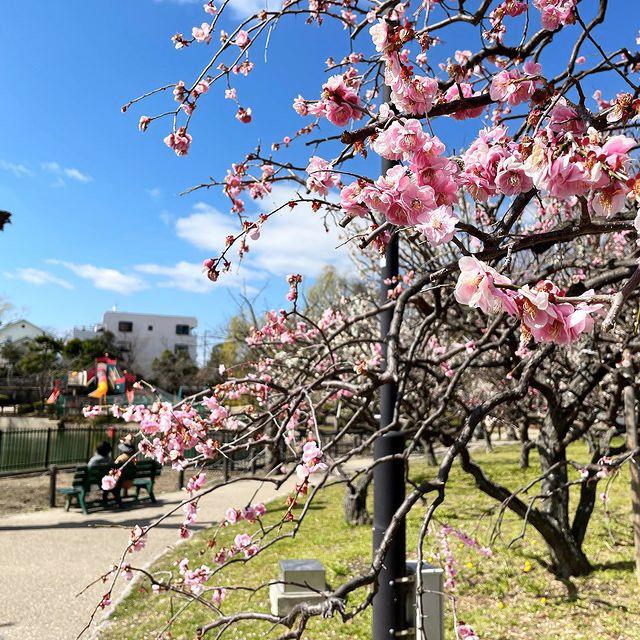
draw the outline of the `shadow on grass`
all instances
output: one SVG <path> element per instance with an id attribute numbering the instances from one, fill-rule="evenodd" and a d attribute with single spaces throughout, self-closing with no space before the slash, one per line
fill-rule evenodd
<path id="1" fill-rule="evenodd" d="M 617 561 L 593 564 L 593 569 L 596 571 L 606 571 L 617 570 L 631 572 L 635 570 L 635 562 L 632 560 L 621 560 Z"/>

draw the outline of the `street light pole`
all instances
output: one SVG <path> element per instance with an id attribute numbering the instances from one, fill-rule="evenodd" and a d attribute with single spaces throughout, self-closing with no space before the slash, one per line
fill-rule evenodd
<path id="1" fill-rule="evenodd" d="M 374 461 L 394 455 L 399 457 L 376 465 L 373 473 L 374 497 L 373 553 L 376 553 L 396 511 L 404 501 L 405 495 L 404 473 L 405 469 L 404 460 L 400 457 L 404 450 L 404 436 L 396 422 L 395 427 L 376 440 L 374 447 Z M 391 640 L 397 632 L 405 628 L 405 609 L 404 596 L 398 580 L 406 575 L 406 524 L 404 518 L 398 525 L 390 545 L 385 555 L 378 579 L 378 588 L 373 600 L 373 640 Z M 391 280 L 399 274 L 399 258 L 398 235 L 394 234 L 387 245 L 384 260 L 381 266 L 381 304 L 388 302 L 387 291 L 395 286 L 386 284 L 384 280 Z M 395 380 L 380 387 L 380 427 L 384 428 L 393 423 L 398 391 L 398 386 Z M 386 364 L 389 332 L 394 310 L 390 308 L 381 312 L 382 363 Z M 383 101 L 390 102 L 390 88 L 383 85 Z M 393 166 L 394 162 L 382 159 L 383 173 Z"/>

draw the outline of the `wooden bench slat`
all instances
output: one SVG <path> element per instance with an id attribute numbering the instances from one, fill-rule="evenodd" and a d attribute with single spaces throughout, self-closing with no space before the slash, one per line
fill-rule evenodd
<path id="1" fill-rule="evenodd" d="M 67 496 L 66 509 L 70 509 L 71 499 L 75 496 L 84 513 L 88 514 L 85 498 L 93 486 L 101 487 L 101 479 L 117 466 L 114 465 L 97 465 L 90 467 L 86 465 L 78 465 L 75 469 L 71 487 L 58 488 L 57 492 Z M 124 465 L 121 476 L 121 481 L 130 479 L 136 490 L 135 500 L 139 500 L 139 495 L 141 488 L 146 490 L 152 502 L 156 502 L 153 488 L 156 477 L 160 475 L 162 467 L 156 460 L 143 459 L 134 464 Z M 120 486 L 116 491 L 111 491 L 120 503 Z"/>

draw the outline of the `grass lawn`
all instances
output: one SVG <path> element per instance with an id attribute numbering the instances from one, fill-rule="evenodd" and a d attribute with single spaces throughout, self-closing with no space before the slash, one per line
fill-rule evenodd
<path id="1" fill-rule="evenodd" d="M 573 580 L 579 593 L 572 601 L 565 585 L 555 580 L 538 562 L 546 557 L 544 546 L 533 529 L 528 530 L 525 538 L 508 549 L 507 544 L 520 530 L 521 522 L 511 515 L 504 520 L 501 539 L 493 545 L 493 556 L 489 559 L 451 539 L 459 570 L 455 594 L 458 617 L 472 625 L 482 640 L 640 640 L 640 589 L 635 580 L 628 475 L 625 469 L 610 489 L 607 518 L 602 501 L 598 501 L 587 536 L 586 551 L 596 570 L 588 577 Z M 350 527 L 342 519 L 342 487 L 332 487 L 322 492 L 304 522 L 298 539 L 281 542 L 246 564 L 236 564 L 215 578 L 215 584 L 258 585 L 276 577 L 278 558 L 317 558 L 325 564 L 329 585 L 336 585 L 368 566 L 371 550 L 371 534 L 368 526 Z M 100 635 L 101 640 L 139 640 L 155 638 L 170 616 L 184 601 L 165 595 L 153 595 L 143 582 L 114 612 L 110 626 Z M 476 490 L 471 479 L 456 466 L 449 484 L 446 501 L 437 512 L 437 521 L 460 529 L 486 543 L 493 524 L 495 503 Z M 524 472 L 517 467 L 518 448 L 502 446 L 493 453 L 475 455 L 492 477 L 514 489 L 536 477 L 536 455 L 531 456 L 532 469 Z M 326 640 L 337 638 L 360 640 L 370 639 L 370 610 L 345 626 L 338 619 L 311 621 L 305 640 Z M 213 565 L 205 531 L 163 558 L 154 569 L 178 572 L 173 563 L 188 555 L 191 568 L 204 562 Z M 210 618 L 202 606 L 190 605 L 164 638 L 194 639 L 197 626 Z M 268 591 L 263 589 L 250 598 L 246 592 L 230 593 L 223 605 L 224 612 L 247 609 L 268 611 Z M 278 637 L 278 632 L 267 625 L 252 623 L 226 631 L 224 639 L 254 640 Z M 408 521 L 408 549 L 414 548 L 423 507 L 414 511 Z M 264 522 L 278 521 L 282 513 L 282 503 L 272 503 Z M 218 544 L 228 543 L 243 528 L 233 527 L 225 530 Z M 430 473 L 427 468 L 414 462 L 413 477 Z M 454 638 L 450 607 L 447 618 L 447 638 Z M 586 460 L 586 450 L 580 446 L 573 451 L 574 458 Z M 439 543 L 431 535 L 426 547 L 436 553 Z M 355 593 L 347 606 L 352 606 L 364 595 Z"/>

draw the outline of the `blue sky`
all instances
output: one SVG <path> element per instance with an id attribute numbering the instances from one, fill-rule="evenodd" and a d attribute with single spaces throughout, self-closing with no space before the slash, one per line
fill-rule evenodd
<path id="1" fill-rule="evenodd" d="M 257 68 L 248 79 L 240 78 L 236 85 L 242 104 L 253 107 L 254 121 L 246 126 L 233 119 L 234 104 L 223 99 L 221 85 L 204 96 L 192 129 L 194 140 L 189 156 L 179 159 L 161 143 L 171 126 L 168 120 L 153 124 L 146 134 L 136 131 L 139 115 L 167 109 L 168 96 L 121 115 L 120 106 L 140 93 L 183 78 L 188 84 L 212 50 L 201 45 L 176 52 L 169 39 L 177 30 L 186 33 L 205 19 L 201 0 L 109 0 L 67 0 L 60 2 L 4 0 L 0 32 L 5 52 L 0 74 L 6 97 L 0 106 L 4 126 L 0 157 L 0 207 L 14 212 L 13 222 L 0 237 L 0 295 L 36 324 L 64 332 L 75 325 L 95 323 L 113 304 L 126 311 L 197 315 L 201 329 L 215 329 L 235 311 L 234 296 L 245 289 L 257 298 L 257 307 L 281 306 L 286 289 L 282 276 L 294 270 L 313 277 L 326 261 L 347 269 L 345 255 L 335 252 L 336 237 L 326 237 L 316 216 L 301 208 L 279 219 L 255 246 L 241 271 L 213 286 L 199 276 L 201 259 L 213 254 L 232 222 L 224 196 L 214 190 L 179 197 L 180 191 L 211 176 L 222 177 L 230 163 L 242 159 L 259 138 L 265 148 L 306 123 L 289 108 L 295 96 L 317 97 L 323 77 L 323 60 L 346 53 L 341 29 L 312 27 L 295 20 L 277 32 L 270 43 L 268 65 L 256 58 Z M 604 36 L 605 43 L 634 45 L 638 22 L 625 16 L 624 3 L 613 3 L 613 20 Z M 438 125 L 438 132 L 451 147 L 467 143 L 480 124 L 447 122 Z M 462 32 L 450 36 L 443 54 L 474 45 Z M 312 152 L 298 143 L 287 152 L 287 157 L 304 164 Z M 239 13 L 258 4 L 260 0 L 231 0 Z M 286 202 L 288 194 L 279 189 L 274 199 Z M 549 61 L 545 71 L 557 63 L 561 56 Z M 568 28 L 567 37 L 576 38 L 575 30 Z M 334 133 L 327 125 L 322 133 Z"/>
<path id="2" fill-rule="evenodd" d="M 196 314 L 202 328 L 214 329 L 236 309 L 233 297 L 246 288 L 249 294 L 260 291 L 257 306 L 281 305 L 286 288 L 282 275 L 297 270 L 313 276 L 326 260 L 344 264 L 344 257 L 334 254 L 335 238 L 325 238 L 319 218 L 302 209 L 279 220 L 255 248 L 240 274 L 234 273 L 215 286 L 200 275 L 201 260 L 211 255 L 233 222 L 226 199 L 215 190 L 180 197 L 180 191 L 211 176 L 223 177 L 227 167 L 253 149 L 258 138 L 267 146 L 305 124 L 290 107 L 298 92 L 316 96 L 323 78 L 322 63 L 329 51 L 318 28 L 289 29 L 287 38 L 273 38 L 267 67 L 260 63 L 251 78 L 238 80 L 237 89 L 243 103 L 254 108 L 254 123 L 245 126 L 234 119 L 234 105 L 222 97 L 222 84 L 205 96 L 193 127 L 194 142 L 189 156 L 178 159 L 161 141 L 170 130 L 170 120 L 158 122 L 145 133 L 136 131 L 139 115 L 172 106 L 168 96 L 123 115 L 119 107 L 128 100 L 156 86 L 181 79 L 188 82 L 206 61 L 211 48 L 198 47 L 176 52 L 169 39 L 177 30 L 186 33 L 206 18 L 201 3 L 142 0 L 39 2 L 6 1 L 0 34 L 10 55 L 0 66 L 0 80 L 7 89 L 0 111 L 6 126 L 0 152 L 0 207 L 14 212 L 13 222 L 0 237 L 0 294 L 34 322 L 63 332 L 75 325 L 95 323 L 114 303 L 123 311 Z M 290 152 L 304 162 L 311 154 L 304 148 Z M 311 251 L 319 240 L 324 251 L 316 258 Z M 279 190 L 275 197 L 286 201 L 288 195 Z M 289 56 L 292 48 L 306 56 Z M 37 36 L 25 37 L 36 26 Z"/>

